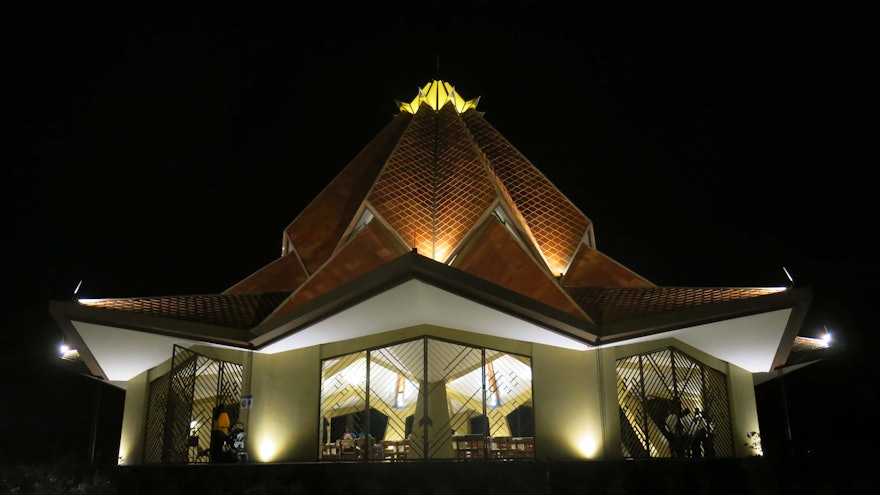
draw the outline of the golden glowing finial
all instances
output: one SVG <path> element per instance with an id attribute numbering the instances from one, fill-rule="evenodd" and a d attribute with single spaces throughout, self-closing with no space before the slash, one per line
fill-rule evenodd
<path id="1" fill-rule="evenodd" d="M 441 80 L 435 80 L 426 84 L 423 88 L 419 89 L 418 95 L 410 102 L 398 102 L 399 110 L 415 114 L 423 103 L 427 104 L 436 111 L 443 107 L 447 102 L 452 101 L 456 109 L 460 114 L 471 108 L 476 108 L 479 101 L 479 97 L 475 99 L 466 101 L 457 93 L 452 85 Z"/>

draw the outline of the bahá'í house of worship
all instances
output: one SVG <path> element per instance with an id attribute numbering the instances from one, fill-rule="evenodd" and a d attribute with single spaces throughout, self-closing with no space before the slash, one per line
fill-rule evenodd
<path id="1" fill-rule="evenodd" d="M 812 296 L 808 287 L 658 287 L 598 249 L 594 223 L 477 111 L 478 99 L 466 100 L 450 83 L 433 79 L 410 101 L 398 102 L 399 111 L 281 233 L 281 256 L 219 294 L 53 301 L 49 310 L 91 374 L 126 389 L 119 456 L 122 464 L 211 462 L 212 414 L 220 405 L 247 434 L 247 462 L 412 462 L 426 459 L 553 460 L 688 457 L 741 457 L 756 454 L 746 435 L 759 431 L 753 377 L 780 369 L 806 340 L 798 335 Z"/>

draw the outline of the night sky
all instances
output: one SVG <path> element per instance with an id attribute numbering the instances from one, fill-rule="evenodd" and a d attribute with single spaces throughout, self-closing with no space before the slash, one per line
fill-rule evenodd
<path id="1" fill-rule="evenodd" d="M 187 7 L 170 12 L 58 11 L 48 18 L 33 7 L 13 13 L 5 33 L 7 151 L 1 182 L 3 264 L 3 393 L 8 401 L 0 429 L 17 440 L 0 442 L 0 459 L 51 456 L 67 449 L 82 457 L 86 451 L 96 395 L 95 381 L 65 372 L 54 357 L 62 334 L 48 315 L 49 300 L 69 300 L 81 280 L 80 297 L 125 297 L 219 293 L 279 256 L 282 230 L 397 112 L 395 100 L 411 100 L 422 85 L 436 78 L 448 81 L 467 99 L 479 97 L 486 118 L 593 221 L 599 250 L 660 286 L 787 286 L 786 268 L 797 286 L 812 287 L 815 297 L 801 335 L 820 336 L 825 326 L 833 330 L 835 349 L 826 360 L 788 378 L 803 450 L 824 451 L 834 430 L 816 434 L 810 425 L 844 417 L 839 412 L 876 398 L 877 371 L 867 365 L 876 336 L 867 314 L 878 302 L 877 232 L 870 155 L 858 151 L 868 134 L 851 114 L 862 106 L 860 64 L 851 48 L 861 46 L 859 29 L 846 30 L 821 13 L 735 13 L 698 22 L 616 22 L 525 1 L 496 5 L 490 2 L 405 4 L 385 12 L 367 6 L 340 19 L 340 5 L 316 5 L 311 12 L 263 10 L 207 12 Z M 122 392 L 104 390 L 100 423 L 111 430 Z"/>

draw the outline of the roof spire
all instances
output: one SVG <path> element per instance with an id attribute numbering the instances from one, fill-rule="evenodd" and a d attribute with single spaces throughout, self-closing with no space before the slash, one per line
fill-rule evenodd
<path id="1" fill-rule="evenodd" d="M 422 103 L 426 103 L 437 112 L 438 110 L 449 101 L 453 102 L 456 109 L 460 114 L 471 108 L 475 108 L 480 99 L 465 100 L 458 94 L 450 83 L 440 80 L 433 80 L 420 89 L 418 95 L 410 102 L 402 102 L 396 100 L 399 110 L 414 114 L 417 112 Z"/>

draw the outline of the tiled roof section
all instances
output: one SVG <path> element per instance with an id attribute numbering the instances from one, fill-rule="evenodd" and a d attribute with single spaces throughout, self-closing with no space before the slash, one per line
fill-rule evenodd
<path id="1" fill-rule="evenodd" d="M 321 265 L 329 259 L 354 217 L 385 162 L 411 118 L 409 114 L 401 113 L 392 120 L 358 155 L 306 208 L 291 224 L 286 231 L 296 250 L 310 274 L 315 272 Z M 304 164 L 305 169 L 314 165 Z"/>
<path id="2" fill-rule="evenodd" d="M 368 224 L 328 261 L 326 265 L 279 307 L 275 314 L 276 316 L 287 312 L 306 302 L 342 285 L 387 263 L 408 252 L 407 246 L 401 245 L 398 239 L 388 232 L 379 220 L 375 219 Z"/>
<path id="3" fill-rule="evenodd" d="M 654 285 L 637 274 L 605 255 L 587 246 L 582 243 L 563 279 L 562 284 L 566 286 L 582 287 L 586 286 L 605 287 L 650 287 Z"/>
<path id="4" fill-rule="evenodd" d="M 295 253 L 291 252 L 284 256 L 275 260 L 224 292 L 224 294 L 246 294 L 268 292 L 285 292 L 289 295 L 306 280 L 307 276 Z"/>
<path id="5" fill-rule="evenodd" d="M 452 266 L 548 305 L 580 318 L 588 317 L 552 279 L 551 275 L 540 267 L 535 261 L 495 217 L 489 217 L 481 231 L 475 233 L 474 238 L 468 241 L 468 245 L 454 261 Z"/>
<path id="6" fill-rule="evenodd" d="M 418 248 L 419 252 L 428 255 L 432 252 L 433 208 L 434 143 L 436 134 L 435 123 L 435 113 L 428 105 L 422 105 L 411 121 L 371 192 L 368 199 L 375 209 L 410 246 Z"/>
<path id="7" fill-rule="evenodd" d="M 438 143 L 436 180 L 437 182 L 435 248 L 433 259 L 444 262 L 462 240 L 470 229 L 475 228 L 479 219 L 495 199 L 496 194 L 480 155 L 464 124 L 451 101 L 439 111 L 437 118 L 440 138 Z"/>
<path id="8" fill-rule="evenodd" d="M 515 204 L 509 192 L 490 166 L 489 173 L 498 189 L 499 195 L 504 206 L 506 206 L 505 211 L 513 213 L 513 217 L 517 223 L 516 228 L 522 237 L 527 238 L 532 245 L 537 249 L 537 243 L 531 233 L 527 226 L 527 222 Z"/>
<path id="9" fill-rule="evenodd" d="M 813 351 L 817 350 L 826 349 L 830 346 L 826 341 L 820 339 L 797 336 L 794 341 L 791 351 L 792 353 Z"/>
<path id="10" fill-rule="evenodd" d="M 81 300 L 81 305 L 188 321 L 245 330 L 258 325 L 286 299 L 290 292 L 272 292 L 268 293 L 221 295 L 200 295 L 138 298 Z"/>
<path id="11" fill-rule="evenodd" d="M 603 324 L 649 316 L 670 311 L 696 308 L 705 305 L 752 298 L 775 293 L 779 289 L 765 288 L 710 288 L 664 287 L 616 288 L 588 287 L 566 287 L 567 291 L 575 301 L 596 323 Z"/>
<path id="12" fill-rule="evenodd" d="M 573 255 L 590 223 L 588 219 L 538 170 L 475 110 L 469 110 L 461 115 L 495 172 L 509 193 L 516 206 L 520 210 L 551 269 L 555 273 L 562 273 Z"/>

